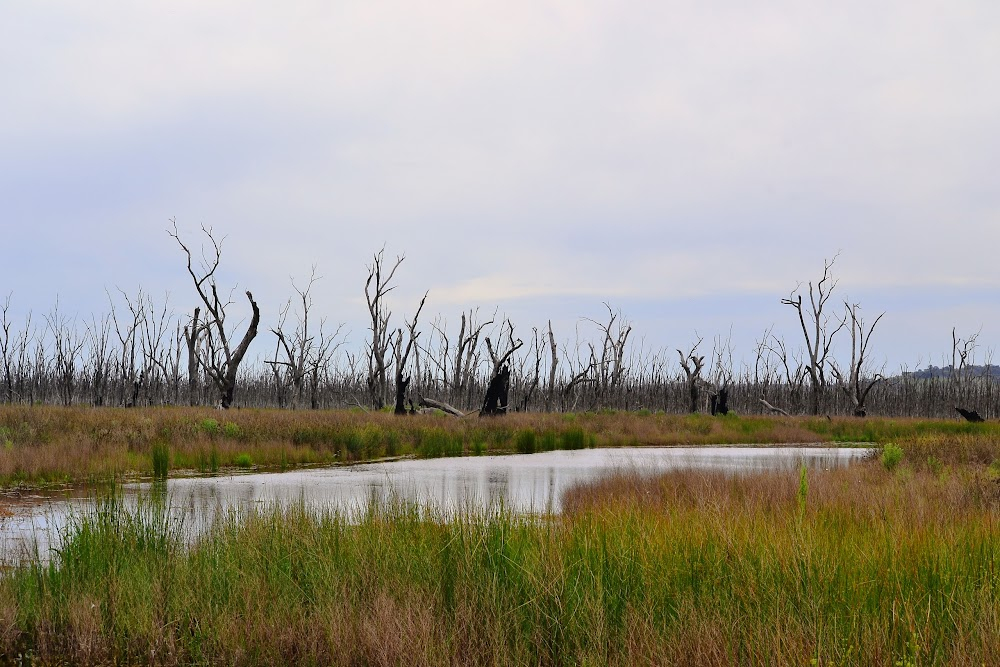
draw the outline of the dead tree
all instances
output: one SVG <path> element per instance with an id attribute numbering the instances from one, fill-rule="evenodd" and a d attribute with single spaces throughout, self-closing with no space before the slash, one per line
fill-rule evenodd
<path id="1" fill-rule="evenodd" d="M 867 329 L 859 313 L 860 305 L 845 303 L 845 321 L 849 321 L 851 329 L 851 359 L 845 375 L 834 361 L 831 361 L 831 371 L 852 404 L 853 415 L 857 417 L 866 417 L 866 402 L 872 389 L 886 379 L 879 373 L 871 374 L 867 366 L 870 340 L 875 328 L 885 313 L 883 311 Z"/>
<path id="2" fill-rule="evenodd" d="M 514 338 L 512 323 L 508 319 L 505 323 L 508 328 L 509 343 L 506 350 L 501 352 L 499 346 L 495 349 L 489 337 L 484 338 L 493 364 L 491 379 L 487 388 L 480 414 L 493 416 L 506 414 L 509 402 L 510 376 L 510 367 L 508 362 L 512 356 L 523 344 L 523 340 Z M 503 336 L 504 325 L 501 325 L 500 335 Z"/>
<path id="3" fill-rule="evenodd" d="M 485 327 L 494 323 L 495 316 L 489 320 L 479 323 L 475 322 L 479 311 L 470 310 L 467 318 L 464 312 L 461 317 L 461 327 L 456 344 L 455 359 L 453 367 L 453 384 L 456 398 L 459 399 L 459 405 L 467 405 L 466 400 L 462 398 L 473 383 L 474 374 L 479 365 L 478 349 L 480 338 Z"/>
<path id="4" fill-rule="evenodd" d="M 179 405 L 180 401 L 181 367 L 181 362 L 184 340 L 183 331 L 181 322 L 178 318 L 175 323 L 175 333 L 173 334 L 170 348 L 171 352 L 169 359 L 169 372 L 171 395 L 172 397 L 170 401 L 172 405 Z"/>
<path id="5" fill-rule="evenodd" d="M 733 367 L 731 337 L 731 333 L 723 343 L 720 336 L 716 336 L 713 348 L 710 390 L 709 398 L 710 412 L 713 416 L 718 415 L 727 415 L 729 411 L 728 401 L 729 387 L 733 378 Z"/>
<path id="6" fill-rule="evenodd" d="M 698 356 L 696 353 L 703 339 L 698 336 L 698 340 L 686 354 L 679 349 L 676 350 L 680 358 L 680 364 L 685 376 L 685 384 L 687 388 L 689 400 L 689 411 L 693 413 L 698 411 L 699 395 L 699 383 L 702 381 L 700 376 L 704 363 L 704 355 Z"/>
<path id="7" fill-rule="evenodd" d="M 103 406 L 112 364 L 111 351 L 109 346 L 111 322 L 110 315 L 105 315 L 99 320 L 92 315 L 91 323 L 86 326 L 86 337 L 89 342 L 88 363 L 90 368 L 91 388 L 91 401 L 94 406 Z"/>
<path id="8" fill-rule="evenodd" d="M 310 312 L 313 306 L 311 291 L 317 279 L 315 265 L 305 288 L 299 288 L 292 280 L 292 285 L 298 297 L 300 309 L 296 311 L 296 325 L 294 331 L 286 331 L 285 322 L 291 306 L 291 298 L 279 313 L 278 327 L 271 330 L 277 338 L 274 359 L 263 362 L 270 366 L 278 386 L 279 401 L 283 402 L 285 389 L 290 386 L 293 391 L 292 407 L 297 409 L 303 401 L 307 378 L 310 380 L 310 404 L 315 405 L 315 390 L 318 384 L 319 366 L 325 364 L 331 352 L 331 347 L 340 330 L 331 338 L 325 331 L 325 320 L 321 320 L 318 333 L 311 331 Z M 279 360 L 279 352 L 285 358 Z"/>
<path id="9" fill-rule="evenodd" d="M 540 376 L 543 353 L 543 339 L 537 328 L 533 328 L 532 345 L 532 355 L 534 359 L 534 370 L 532 379 L 525 390 L 521 400 L 520 412 L 526 412 L 530 402 L 540 383 Z M 522 377 L 523 375 L 523 365 L 522 367 Z M 528 357 L 523 360 L 526 362 Z"/>
<path id="10" fill-rule="evenodd" d="M 565 412 L 568 406 L 569 411 L 575 411 L 581 394 L 580 388 L 590 384 L 596 384 L 598 380 L 598 369 L 596 360 L 592 352 L 586 361 L 580 356 L 580 350 L 582 346 L 580 339 L 579 323 L 577 323 L 575 335 L 575 360 L 569 353 L 568 343 L 563 345 L 563 354 L 569 378 L 562 388 L 560 399 L 560 409 Z M 568 404 L 568 400 L 572 394 L 573 398 L 572 404 Z"/>
<path id="11" fill-rule="evenodd" d="M 550 411 L 555 388 L 556 376 L 558 361 L 557 347 L 552 328 L 551 319 L 548 322 L 548 341 L 551 358 L 549 372 L 548 384 L 546 393 L 545 406 L 546 411 Z"/>
<path id="12" fill-rule="evenodd" d="M 199 321 L 200 313 L 200 307 L 195 307 L 190 324 L 184 327 L 183 333 L 188 355 L 188 382 L 189 404 L 192 408 L 198 404 L 198 353 L 199 343 L 203 327 Z"/>
<path id="13" fill-rule="evenodd" d="M 396 340 L 393 345 L 393 350 L 395 361 L 395 394 L 394 415 L 406 415 L 405 398 L 413 375 L 407 375 L 404 380 L 404 374 L 409 354 L 413 350 L 419 334 L 416 330 L 418 319 L 427 297 L 428 293 L 425 292 L 412 321 L 408 326 L 409 335 L 405 349 L 403 345 L 403 332 L 401 328 L 397 330 Z"/>
<path id="14" fill-rule="evenodd" d="M 371 339 L 367 346 L 368 365 L 367 384 L 371 403 L 374 408 L 380 410 L 385 404 L 388 386 L 386 357 L 391 343 L 391 335 L 387 326 L 392 312 L 387 309 L 386 295 L 396 287 L 391 283 L 397 269 L 406 257 L 399 255 L 391 268 L 387 270 L 384 255 L 384 246 L 373 258 L 372 264 L 367 267 L 369 271 L 364 290 L 371 323 L 370 327 Z"/>
<path id="15" fill-rule="evenodd" d="M 845 325 L 845 320 L 833 320 L 823 311 L 837 284 L 830 271 L 837 257 L 824 262 L 823 275 L 817 283 L 809 282 L 808 287 L 809 302 L 804 305 L 800 283 L 781 303 L 796 309 L 808 356 L 806 368 L 810 381 L 810 413 L 817 416 L 820 411 L 820 398 L 827 384 L 826 371 L 830 351 L 834 337 Z"/>
<path id="16" fill-rule="evenodd" d="M 618 322 L 617 329 L 615 325 L 621 316 L 621 311 L 614 311 L 606 301 L 603 305 L 609 312 L 607 324 L 586 318 L 599 328 L 603 335 L 600 356 L 596 355 L 592 349 L 592 356 L 598 371 L 597 383 L 599 392 L 602 398 L 606 398 L 608 393 L 612 393 L 618 389 L 621 383 L 625 368 L 624 361 L 625 349 L 628 338 L 632 330 L 631 324 L 624 320 Z"/>
<path id="17" fill-rule="evenodd" d="M 12 324 L 9 318 L 10 300 L 12 294 L 8 294 L 3 304 L 0 314 L 0 346 L 0 354 L 2 357 L 5 390 L 4 397 L 4 402 L 9 404 L 13 402 L 14 396 L 14 380 L 12 371 L 13 361 L 13 342 L 11 336 L 11 328 Z"/>
<path id="18" fill-rule="evenodd" d="M 239 367 L 251 343 L 257 334 L 260 317 L 259 308 L 250 291 L 245 293 L 252 310 L 251 321 L 240 342 L 234 349 L 229 338 L 236 331 L 227 331 L 226 324 L 227 308 L 232 305 L 232 300 L 220 298 L 215 275 L 220 263 L 223 239 L 215 239 L 211 228 L 200 227 L 208 239 L 210 248 L 207 255 L 203 246 L 200 269 L 195 270 L 191 251 L 180 239 L 175 220 L 171 220 L 173 228 L 166 231 L 180 246 L 187 258 L 187 270 L 206 311 L 204 330 L 205 347 L 203 351 L 199 350 L 199 364 L 206 372 L 219 394 L 219 406 L 227 410 L 233 401 Z"/>
<path id="19" fill-rule="evenodd" d="M 169 361 L 163 354 L 170 349 L 167 331 L 174 317 L 173 312 L 169 310 L 169 293 L 165 298 L 163 307 L 158 317 L 151 298 L 147 293 L 145 309 L 149 315 L 143 319 L 141 330 L 140 345 L 144 359 L 142 375 L 145 381 L 146 395 L 146 403 L 152 403 L 153 398 L 150 393 L 161 385 L 161 375 L 164 382 L 170 377 Z"/>
<path id="20" fill-rule="evenodd" d="M 75 319 L 71 320 L 60 313 L 58 299 L 54 308 L 46 318 L 47 323 L 53 339 L 55 369 L 57 390 L 63 405 L 68 406 L 73 403 L 77 370 L 76 366 L 85 343 L 84 339 L 77 332 Z"/>
<path id="21" fill-rule="evenodd" d="M 137 367 L 137 353 L 139 349 L 139 333 L 141 324 L 145 316 L 143 293 L 140 287 L 137 297 L 133 300 L 122 290 L 117 289 L 126 303 L 131 320 L 127 319 L 123 313 L 121 319 L 111 294 L 107 293 L 111 309 L 111 318 L 120 346 L 119 354 L 116 360 L 117 370 L 118 404 L 125 407 L 133 407 L 137 398 L 136 388 L 140 371 Z"/>

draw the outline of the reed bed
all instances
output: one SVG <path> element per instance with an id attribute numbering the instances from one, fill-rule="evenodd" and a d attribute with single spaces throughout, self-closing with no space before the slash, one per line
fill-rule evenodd
<path id="1" fill-rule="evenodd" d="M 472 416 L 461 419 L 441 415 L 399 416 L 358 410 L 302 411 L 255 409 L 220 411 L 203 408 L 100 408 L 40 406 L 4 406 L 0 408 L 0 488 L 108 480 L 125 475 L 165 476 L 171 472 L 215 472 L 225 467 L 279 469 L 312 464 L 348 463 L 400 456 L 432 457 L 543 451 L 592 447 L 700 445 L 704 444 L 883 443 L 895 442 L 903 446 L 915 461 L 935 460 L 941 464 L 967 462 L 989 465 L 1000 456 L 1000 422 L 975 424 L 948 420 L 825 418 L 750 416 L 675 415 L 645 412 L 555 413 L 518 413 L 495 419 Z"/>
<path id="2" fill-rule="evenodd" d="M 429 509 L 397 503 L 375 504 L 353 524 L 336 512 L 294 505 L 225 516 L 192 545 L 154 497 L 129 510 L 112 495 L 68 530 L 63 546 L 49 563 L 24 564 L 0 579 L 0 649 L 10 661 L 25 655 L 38 664 L 76 664 L 545 665 L 990 665 L 1000 651 L 1000 491 L 985 469 L 944 464 L 937 472 L 903 463 L 891 472 L 876 458 L 843 470 L 730 477 L 714 473 L 677 471 L 655 476 L 626 472 L 567 493 L 564 515 L 528 518 L 503 511 L 443 517 Z"/>

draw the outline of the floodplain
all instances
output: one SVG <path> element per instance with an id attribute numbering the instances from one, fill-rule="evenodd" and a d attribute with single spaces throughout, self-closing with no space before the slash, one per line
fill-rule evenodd
<path id="1" fill-rule="evenodd" d="M 1000 649 L 1000 463 L 1000 430 L 996 425 L 924 420 L 635 414 L 512 414 L 502 418 L 398 417 L 358 412 L 61 409 L 36 406 L 4 408 L 3 479 L 9 493 L 40 484 L 103 485 L 95 509 L 67 524 L 60 547 L 47 558 L 19 563 L 0 577 L 0 650 L 7 661 L 46 664 L 410 664 L 971 665 L 990 664 Z M 744 444 L 865 443 L 875 454 L 844 468 L 782 470 L 735 476 L 722 471 L 625 469 L 565 490 L 559 513 L 518 513 L 509 508 L 444 513 L 426 504 L 375 498 L 360 516 L 294 501 L 225 512 L 192 542 L 170 513 L 168 496 L 149 492 L 134 503 L 124 503 L 120 483 L 230 469 L 277 469 L 390 457 L 494 454 L 594 447 Z"/>

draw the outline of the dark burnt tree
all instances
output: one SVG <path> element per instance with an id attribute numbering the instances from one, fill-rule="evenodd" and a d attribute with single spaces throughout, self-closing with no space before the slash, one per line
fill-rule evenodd
<path id="1" fill-rule="evenodd" d="M 227 331 L 226 325 L 227 309 L 234 303 L 229 299 L 219 297 L 216 273 L 220 263 L 223 239 L 216 239 L 211 228 L 201 227 L 208 240 L 208 252 L 202 247 L 202 258 L 199 268 L 195 269 L 191 251 L 180 238 L 175 220 L 171 220 L 173 228 L 166 231 L 180 246 L 187 258 L 187 270 L 205 309 L 204 336 L 203 347 L 195 345 L 199 364 L 205 371 L 218 393 L 220 408 L 227 409 L 232 405 L 239 366 L 258 331 L 260 311 L 249 290 L 245 293 L 253 312 L 250 323 L 236 348 L 232 346 L 232 337 L 236 331 Z"/>
<path id="2" fill-rule="evenodd" d="M 505 351 L 501 351 L 499 344 L 495 349 L 489 337 L 485 338 L 488 352 L 493 363 L 491 378 L 484 397 L 483 405 L 480 411 L 481 416 L 487 415 L 492 416 L 506 414 L 509 404 L 510 372 L 509 360 L 518 349 L 523 346 L 523 341 L 519 338 L 515 340 L 512 323 L 507 319 L 501 326 L 500 336 L 503 337 L 503 328 L 507 326 L 509 342 Z"/>
<path id="3" fill-rule="evenodd" d="M 410 353 L 416 350 L 416 344 L 420 333 L 416 331 L 419 316 L 427 297 L 428 293 L 424 293 L 412 322 L 407 325 L 409 335 L 404 349 L 403 344 L 403 332 L 401 328 L 397 330 L 396 337 L 393 343 L 393 352 L 395 360 L 395 395 L 394 414 L 399 415 L 407 414 L 405 402 L 412 375 L 407 375 L 404 379 L 404 374 Z M 419 370 L 419 362 L 417 366 Z"/>

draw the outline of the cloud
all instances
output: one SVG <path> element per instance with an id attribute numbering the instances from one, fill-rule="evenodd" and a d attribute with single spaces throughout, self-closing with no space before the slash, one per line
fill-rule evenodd
<path id="1" fill-rule="evenodd" d="M 31 301 L 69 290 L 80 308 L 100 307 L 104 285 L 162 284 L 180 297 L 186 286 L 163 230 L 170 216 L 192 231 L 203 221 L 230 235 L 228 265 L 234 280 L 279 303 L 288 291 L 288 279 L 319 263 L 323 307 L 333 315 L 356 310 L 365 261 L 382 244 L 408 255 L 399 302 L 428 290 L 442 307 L 501 304 L 539 320 L 565 303 L 616 301 L 651 311 L 684 303 L 677 327 L 692 331 L 701 321 L 725 321 L 733 298 L 755 302 L 814 277 L 825 259 L 842 250 L 837 266 L 843 290 L 862 295 L 892 288 L 928 295 L 927 312 L 942 308 L 952 293 L 975 289 L 987 306 L 1000 280 L 989 250 L 1000 244 L 1000 196 L 994 182 L 1000 148 L 1000 96 L 993 65 L 1000 60 L 999 4 L 987 2 L 806 3 L 545 1 L 412 3 L 209 1 L 75 3 L 47 0 L 0 7 L 0 84 L 5 94 L 0 126 L 0 218 L 17 250 L 0 277 Z M 36 269 L 60 266 L 73 274 Z"/>

